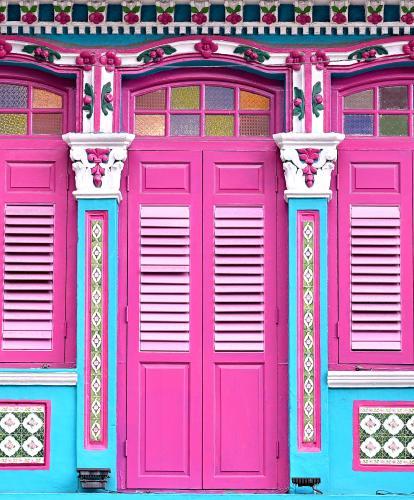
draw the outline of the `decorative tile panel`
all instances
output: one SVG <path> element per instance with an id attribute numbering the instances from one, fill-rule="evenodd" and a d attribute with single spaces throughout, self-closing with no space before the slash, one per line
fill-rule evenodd
<path id="1" fill-rule="evenodd" d="M 318 212 L 298 212 L 298 252 L 299 256 L 298 289 L 298 426 L 299 446 L 302 450 L 320 448 L 319 421 L 320 416 L 319 343 L 319 330 L 318 297 L 319 293 L 318 286 L 319 281 L 318 276 L 319 275 L 317 262 L 318 254 Z"/>
<path id="2" fill-rule="evenodd" d="M 49 429 L 47 424 L 48 410 L 47 403 L 29 402 L 22 403 L 18 402 L 0 402 L 0 468 L 3 466 L 32 466 L 47 467 L 47 462 L 48 446 L 47 441 Z"/>
<path id="3" fill-rule="evenodd" d="M 364 469 L 364 466 L 390 466 L 388 470 L 393 470 L 397 466 L 414 466 L 414 402 L 393 403 L 383 402 L 355 402 L 354 415 L 354 466 Z"/>
<path id="4" fill-rule="evenodd" d="M 86 390 L 86 407 L 85 411 L 87 428 L 85 434 L 86 445 L 90 448 L 99 447 L 106 447 L 107 441 L 107 427 L 106 423 L 107 401 L 107 314 L 106 306 L 107 280 L 107 259 L 106 255 L 107 235 L 107 212 L 87 212 L 87 234 L 88 238 L 87 263 L 87 288 L 86 292 L 88 333 L 86 337 L 87 344 L 86 349 L 87 355 L 86 378 L 85 382 Z"/>

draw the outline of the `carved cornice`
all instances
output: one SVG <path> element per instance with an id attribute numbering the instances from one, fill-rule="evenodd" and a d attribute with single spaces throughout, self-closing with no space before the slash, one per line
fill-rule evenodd
<path id="1" fill-rule="evenodd" d="M 76 199 L 87 198 L 116 198 L 118 202 L 122 199 L 120 188 L 121 173 L 127 156 L 127 149 L 134 138 L 134 134 L 120 133 L 96 134 L 88 133 L 84 134 L 68 133 L 62 137 L 70 147 L 70 156 L 75 174 L 76 189 L 73 193 Z"/>
<path id="2" fill-rule="evenodd" d="M 331 175 L 337 161 L 337 146 L 344 138 L 344 134 L 334 133 L 323 133 L 319 134 L 291 132 L 276 134 L 273 137 L 279 148 L 286 181 L 285 199 L 309 197 L 326 198 L 331 199 L 332 193 L 330 187 Z"/>

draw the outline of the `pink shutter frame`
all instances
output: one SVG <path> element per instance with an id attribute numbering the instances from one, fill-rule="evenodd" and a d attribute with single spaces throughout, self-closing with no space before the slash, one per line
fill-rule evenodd
<path id="1" fill-rule="evenodd" d="M 339 361 L 347 363 L 413 363 L 412 312 L 412 160 L 410 151 L 342 150 L 339 156 L 338 227 L 338 256 L 339 288 L 338 292 L 339 312 Z"/>

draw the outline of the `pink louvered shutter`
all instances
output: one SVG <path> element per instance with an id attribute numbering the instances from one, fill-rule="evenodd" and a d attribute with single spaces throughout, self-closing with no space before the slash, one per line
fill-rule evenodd
<path id="1" fill-rule="evenodd" d="M 0 237 L 1 250 L 0 276 L 3 291 L 0 304 L 1 319 L 0 362 L 29 364 L 70 365 L 74 362 L 75 302 L 74 298 L 75 282 L 67 280 L 67 276 L 74 276 L 75 227 L 74 223 L 75 205 L 68 197 L 67 149 L 57 141 L 50 141 L 50 150 L 22 149 L 0 151 L 0 180 L 4 188 L 1 194 Z"/>
<path id="2" fill-rule="evenodd" d="M 338 330 L 341 362 L 370 363 L 411 363 L 413 359 L 412 320 L 412 180 L 411 153 L 402 151 L 341 151 L 339 169 L 338 208 L 338 258 L 339 278 L 338 285 L 339 321 Z"/>

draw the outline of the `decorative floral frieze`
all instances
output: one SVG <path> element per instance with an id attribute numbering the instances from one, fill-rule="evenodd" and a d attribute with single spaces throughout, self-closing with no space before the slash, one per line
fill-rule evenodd
<path id="1" fill-rule="evenodd" d="M 305 61 L 305 54 L 299 51 L 295 50 L 290 52 L 289 56 L 286 58 L 285 62 L 287 66 L 292 68 L 293 71 L 299 71 L 304 63 Z"/>
<path id="2" fill-rule="evenodd" d="M 123 21 L 129 25 L 134 25 L 140 21 L 141 1 L 131 0 L 133 1 L 124 1 L 122 6 L 123 12 Z"/>
<path id="3" fill-rule="evenodd" d="M 317 50 L 313 55 L 312 53 L 310 60 L 313 65 L 315 65 L 316 69 L 321 71 L 326 67 L 329 65 L 330 59 L 324 50 Z"/>
<path id="4" fill-rule="evenodd" d="M 262 63 L 270 58 L 269 53 L 259 49 L 252 47 L 244 45 L 239 45 L 234 49 L 233 53 L 242 55 L 247 62 L 253 62 Z"/>
<path id="5" fill-rule="evenodd" d="M 303 26 L 312 23 L 312 10 L 313 0 L 297 0 L 295 3 L 295 19 L 296 23 Z"/>
<path id="6" fill-rule="evenodd" d="M 107 3 L 105 2 L 101 2 L 94 0 L 88 2 L 88 18 L 89 22 L 95 25 L 100 25 L 105 21 L 106 17 Z"/>
<path id="7" fill-rule="evenodd" d="M 277 22 L 278 18 L 278 12 L 279 0 L 261 0 L 260 3 L 261 17 L 261 21 L 267 25 L 271 25 Z"/>
<path id="8" fill-rule="evenodd" d="M 369 0 L 365 3 L 366 13 L 366 18 L 367 22 L 376 25 L 383 21 L 384 7 L 384 2 L 377 0 Z"/>
<path id="9" fill-rule="evenodd" d="M 405 1 L 403 0 L 400 4 L 400 17 L 402 22 L 408 25 L 412 25 L 414 22 L 414 1 L 412 0 Z"/>
<path id="10" fill-rule="evenodd" d="M 293 115 L 298 117 L 299 120 L 303 120 L 305 116 L 305 98 L 303 90 L 297 87 L 294 87 L 294 98 L 293 105 L 294 103 Z"/>
<path id="11" fill-rule="evenodd" d="M 137 57 L 137 61 L 140 62 L 142 61 L 145 64 L 152 63 L 150 62 L 156 63 L 160 62 L 165 56 L 168 56 L 176 52 L 176 50 L 173 46 L 169 45 L 161 45 L 163 46 L 158 46 L 147 50 L 141 53 Z"/>
<path id="12" fill-rule="evenodd" d="M 48 409 L 46 403 L 0 402 L 0 466 L 14 466 L 18 465 L 31 466 L 46 466 L 47 458 L 47 443 L 49 430 L 47 427 L 47 413 Z"/>
<path id="13" fill-rule="evenodd" d="M 106 71 L 111 72 L 113 72 L 115 68 L 119 67 L 122 63 L 121 58 L 117 56 L 116 52 L 114 50 L 110 50 L 100 56 L 99 60 L 101 64 L 105 66 Z"/>
<path id="14" fill-rule="evenodd" d="M 237 25 L 243 21 L 243 2 L 240 0 L 225 0 L 224 4 L 225 8 L 226 16 L 224 20 L 232 25 Z"/>
<path id="15" fill-rule="evenodd" d="M 348 14 L 349 4 L 348 0 L 333 0 L 330 2 L 331 22 L 337 25 L 341 25 L 348 22 Z"/>
<path id="16" fill-rule="evenodd" d="M 7 8 L 6 5 L 1 5 L 0 3 L 0 23 L 2 23 L 6 21 L 6 13 L 7 15 L 6 8 Z"/>
<path id="17" fill-rule="evenodd" d="M 213 40 L 208 37 L 203 37 L 200 42 L 197 42 L 194 47 L 195 50 L 200 53 L 200 54 L 203 58 L 208 59 L 212 57 L 214 53 L 218 51 L 218 46 Z"/>
<path id="18" fill-rule="evenodd" d="M 72 9 L 73 7 L 72 2 L 62 1 L 64 2 L 54 2 L 54 20 L 61 25 L 66 25 L 72 21 Z"/>
<path id="19" fill-rule="evenodd" d="M 203 25 L 204 23 L 208 22 L 209 18 L 210 5 L 208 1 L 191 0 L 191 18 L 192 22 L 199 26 Z"/>
<path id="20" fill-rule="evenodd" d="M 156 2 L 157 21 L 163 25 L 167 25 L 173 22 L 174 19 L 175 1 L 169 0 L 160 0 Z"/>
<path id="21" fill-rule="evenodd" d="M 38 21 L 38 2 L 36 1 L 27 0 L 22 2 L 20 6 L 21 20 L 24 23 L 30 25 Z"/>
<path id="22" fill-rule="evenodd" d="M 127 148 L 134 138 L 134 134 L 118 133 L 109 134 L 101 133 L 94 134 L 90 133 L 82 134 L 70 133 L 63 136 L 63 138 L 71 148 L 70 155 L 72 162 L 72 167 L 75 173 L 76 190 L 73 195 L 77 198 L 116 198 L 119 202 L 122 198 L 120 188 L 121 174 L 127 155 Z"/>
<path id="23" fill-rule="evenodd" d="M 12 50 L 12 45 L 6 41 L 0 39 L 0 59 L 2 59 L 6 57 Z"/>
<path id="24" fill-rule="evenodd" d="M 337 157 L 337 146 L 344 138 L 344 134 L 332 133 L 324 133 L 318 134 L 289 132 L 291 133 L 287 133 L 275 134 L 273 137 L 279 148 L 285 176 L 286 188 L 285 193 L 285 199 L 293 197 L 324 197 L 330 199 L 332 195 L 330 188 L 331 175 L 336 163 Z"/>
<path id="25" fill-rule="evenodd" d="M 356 59 L 359 62 L 370 62 L 374 60 L 381 55 L 387 55 L 388 53 L 387 49 L 381 45 L 372 46 L 364 47 L 353 52 L 348 55 L 348 60 Z"/>
<path id="26" fill-rule="evenodd" d="M 82 67 L 84 71 L 91 71 L 93 66 L 96 62 L 96 56 L 94 52 L 89 50 L 85 50 L 80 52 L 79 56 L 76 57 L 76 63 L 77 65 Z"/>
<path id="27" fill-rule="evenodd" d="M 406 54 L 409 58 L 413 60 L 414 58 L 414 40 L 412 40 L 408 43 L 403 45 L 402 49 L 404 54 Z"/>
<path id="28" fill-rule="evenodd" d="M 45 62 L 54 63 L 56 59 L 62 58 L 60 53 L 46 46 L 34 45 L 25 45 L 22 50 L 22 52 L 33 55 L 36 60 L 40 62 Z"/>
<path id="29" fill-rule="evenodd" d="M 314 84 L 314 85 L 312 89 L 312 112 L 317 118 L 320 116 L 320 112 L 324 109 L 322 91 L 322 86 L 320 81 L 319 81 Z"/>

